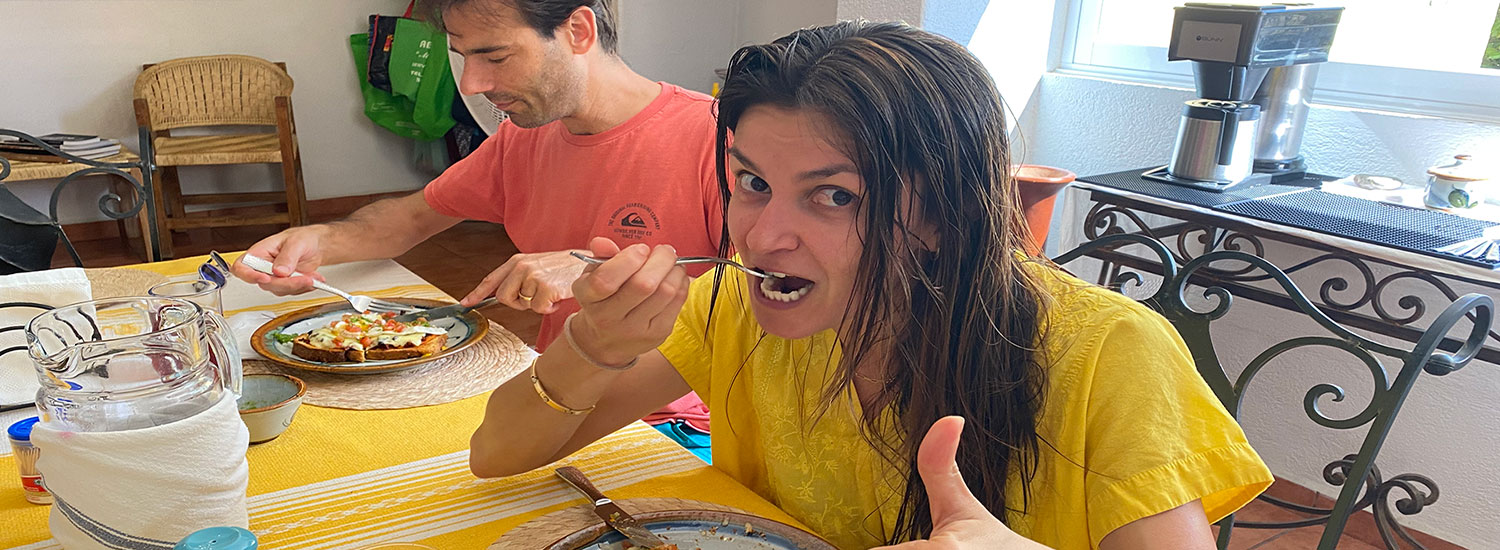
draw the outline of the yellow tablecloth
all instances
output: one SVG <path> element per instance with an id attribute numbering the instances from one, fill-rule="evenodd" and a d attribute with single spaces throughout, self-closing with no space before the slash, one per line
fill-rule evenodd
<path id="1" fill-rule="evenodd" d="M 586 501 L 551 473 L 558 464 L 577 465 L 603 490 L 615 498 L 672 497 L 713 502 L 796 525 L 785 513 L 639 421 L 553 465 L 505 479 L 479 480 L 467 470 L 468 439 L 482 417 L 486 394 L 448 404 L 400 410 L 355 411 L 303 405 L 291 427 L 278 439 L 248 449 L 250 468 L 249 503 L 251 527 L 264 549 L 346 549 L 390 541 L 416 541 L 442 549 L 483 549 L 506 531 L 530 519 Z M 0 547 L 33 550 L 61 548 L 49 540 L 46 520 L 50 507 L 29 504 L 24 500 L 13 456 L 0 457 Z M 350 291 L 395 295 L 447 297 L 392 261 L 379 261 L 323 269 L 328 279 Z M 323 298 L 277 298 L 237 281 L 224 290 L 225 313 L 259 309 L 286 311 Z M 203 258 L 130 266 L 176 277 L 192 274 Z"/>

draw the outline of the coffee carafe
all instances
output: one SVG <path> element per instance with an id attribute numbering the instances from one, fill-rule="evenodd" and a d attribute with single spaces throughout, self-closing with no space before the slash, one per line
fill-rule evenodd
<path id="1" fill-rule="evenodd" d="M 1306 171 L 1299 150 L 1317 65 L 1326 60 L 1343 8 L 1293 4 L 1257 5 L 1190 3 L 1175 9 L 1172 38 L 1169 44 L 1168 59 L 1193 61 L 1197 99 L 1185 102 L 1170 164 L 1143 174 L 1149 178 L 1213 191 L 1301 177 Z"/>

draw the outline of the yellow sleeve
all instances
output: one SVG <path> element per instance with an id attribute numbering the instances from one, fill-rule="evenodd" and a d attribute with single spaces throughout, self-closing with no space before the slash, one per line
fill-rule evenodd
<path id="1" fill-rule="evenodd" d="M 1196 371 L 1187 346 L 1165 318 L 1134 303 L 1100 330 L 1106 331 L 1093 353 L 1094 364 L 1084 409 L 1087 441 L 1085 485 L 1091 542 L 1096 549 L 1105 535 L 1126 524 L 1201 499 L 1208 519 L 1212 523 L 1245 505 L 1270 485 L 1273 476 L 1246 440 L 1244 433 Z"/>
<path id="2" fill-rule="evenodd" d="M 658 348 L 695 392 L 706 399 L 712 395 L 711 390 L 712 345 L 706 338 L 711 300 L 714 291 L 713 282 L 714 271 L 710 270 L 691 283 L 688 297 L 676 320 L 672 334 Z"/>

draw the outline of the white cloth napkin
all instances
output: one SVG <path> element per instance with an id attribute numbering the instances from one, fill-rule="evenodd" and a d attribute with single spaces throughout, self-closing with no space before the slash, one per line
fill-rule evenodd
<path id="1" fill-rule="evenodd" d="M 64 268 L 51 270 L 0 276 L 0 303 L 17 302 L 34 302 L 56 307 L 92 299 L 90 283 L 81 268 Z M 30 402 L 35 400 L 39 383 L 33 363 L 24 349 L 0 355 L 0 405 Z M 29 308 L 0 308 L 0 328 L 23 327 L 44 310 Z M 0 333 L 0 350 L 26 346 L 24 330 L 13 330 Z M 0 413 L 0 429 L 4 429 L 17 420 L 37 414 L 34 409 Z M 10 454 L 10 447 L 0 445 L 0 455 Z"/>
<path id="2" fill-rule="evenodd" d="M 263 325 L 276 317 L 275 313 L 267 311 L 247 311 L 227 317 L 227 322 L 237 341 L 240 357 L 244 360 L 265 360 L 255 350 L 251 344 L 253 334 Z"/>
<path id="3" fill-rule="evenodd" d="M 246 500 L 249 467 L 245 456 L 249 437 L 232 395 L 227 395 L 219 403 L 195 416 L 156 427 L 114 432 L 60 432 L 45 422 L 37 425 L 31 439 L 41 452 L 38 463 L 45 485 L 56 499 L 48 523 L 53 537 L 67 550 L 128 548 L 171 550 L 177 541 L 199 529 L 216 526 L 249 527 Z"/>

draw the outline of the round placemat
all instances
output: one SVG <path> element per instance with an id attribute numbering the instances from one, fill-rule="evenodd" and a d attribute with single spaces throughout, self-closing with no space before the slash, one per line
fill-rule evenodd
<path id="1" fill-rule="evenodd" d="M 84 270 L 85 277 L 89 280 L 93 299 L 100 299 L 133 296 L 145 296 L 148 289 L 156 284 L 167 281 L 167 277 L 161 274 L 143 270 L 126 268 L 90 268 Z"/>
<path id="2" fill-rule="evenodd" d="M 582 504 L 545 515 L 526 522 L 507 532 L 489 546 L 488 550 L 505 550 L 519 548 L 531 548 L 544 549 L 563 538 L 581 529 L 604 524 L 594 512 L 592 504 Z M 692 500 L 669 498 L 634 498 L 615 501 L 629 514 L 671 510 L 706 510 L 745 513 L 732 507 Z"/>
<path id="3" fill-rule="evenodd" d="M 308 385 L 304 403 L 318 406 L 358 410 L 397 409 L 448 403 L 490 391 L 529 366 L 534 352 L 513 334 L 492 322 L 486 335 L 480 342 L 454 355 L 407 370 L 377 374 L 332 374 L 284 367 L 265 360 L 244 360 L 245 373 L 275 373 L 291 375 L 303 380 Z"/>

